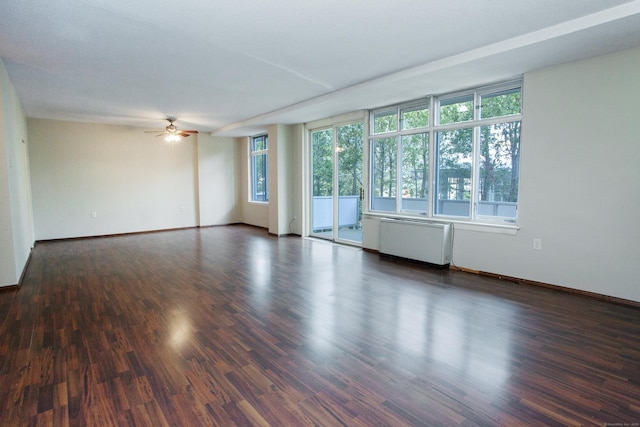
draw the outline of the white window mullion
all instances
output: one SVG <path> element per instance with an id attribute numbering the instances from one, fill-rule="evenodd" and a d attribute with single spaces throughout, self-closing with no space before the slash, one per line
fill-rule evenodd
<path id="1" fill-rule="evenodd" d="M 396 153 L 397 157 L 396 162 L 396 212 L 402 212 L 402 160 L 403 153 L 402 146 L 402 138 L 399 136 L 395 136 L 397 149 Z"/>
<path id="2" fill-rule="evenodd" d="M 473 130 L 473 151 L 472 156 L 471 187 L 470 214 L 470 219 L 475 219 L 477 216 L 477 211 L 479 195 L 479 181 L 480 159 L 480 127 L 476 126 Z"/>
<path id="3" fill-rule="evenodd" d="M 363 127 L 363 171 L 362 184 L 363 198 L 361 201 L 362 212 L 370 212 L 370 205 L 372 185 L 372 180 L 371 167 L 372 163 L 371 154 L 371 142 L 369 138 L 370 134 L 370 114 L 367 110 L 364 120 Z"/>
<path id="4" fill-rule="evenodd" d="M 472 159 L 471 184 L 470 219 L 475 219 L 477 216 L 478 198 L 479 190 L 480 148 L 480 126 L 475 126 L 473 130 Z M 480 120 L 481 116 L 481 97 L 477 90 L 474 93 L 474 121 L 476 122 Z"/>
<path id="5" fill-rule="evenodd" d="M 396 212 L 401 212 L 402 208 L 402 139 L 396 134 L 395 138 L 396 140 Z M 402 128 L 402 118 L 400 112 L 400 107 L 396 106 L 397 131 L 400 131 Z"/>
<path id="6" fill-rule="evenodd" d="M 332 212 L 332 238 L 334 241 L 338 238 L 339 224 L 339 175 L 338 177 L 339 169 L 339 158 L 338 145 L 337 126 L 332 127 L 332 143 L 333 165 L 333 177 Z"/>
<path id="7" fill-rule="evenodd" d="M 428 152 L 428 187 L 429 189 L 427 197 L 428 198 L 427 215 L 429 217 L 434 217 L 435 205 L 434 201 L 437 196 L 437 191 L 435 183 L 436 181 L 435 177 L 436 163 L 436 133 L 433 129 L 436 123 L 436 98 L 432 96 L 430 99 L 430 118 L 429 116 L 430 124 Z"/>

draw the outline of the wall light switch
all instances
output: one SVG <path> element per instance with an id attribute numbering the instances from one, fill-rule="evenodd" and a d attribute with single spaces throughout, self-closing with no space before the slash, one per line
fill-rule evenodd
<path id="1" fill-rule="evenodd" d="M 533 249 L 536 250 L 541 250 L 542 248 L 542 239 L 540 238 L 534 238 L 533 241 Z"/>
<path id="2" fill-rule="evenodd" d="M 91 214 L 91 218 L 95 218 L 97 217 L 97 213 L 96 211 L 92 211 Z"/>

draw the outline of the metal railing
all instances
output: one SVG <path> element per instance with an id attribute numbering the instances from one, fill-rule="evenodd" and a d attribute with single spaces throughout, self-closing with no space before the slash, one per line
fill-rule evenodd
<path id="1" fill-rule="evenodd" d="M 513 202 L 485 201 L 479 201 L 477 214 L 483 216 L 509 217 L 516 218 L 516 210 L 517 203 Z M 470 213 L 470 201 L 466 200 L 455 200 L 439 199 L 435 208 L 436 214 L 440 215 L 463 216 L 468 217 Z M 423 198 L 402 198 L 402 210 L 414 212 L 427 212 L 427 199 Z M 393 197 L 374 197 L 372 204 L 372 210 L 377 211 L 392 212 L 396 212 L 396 199 Z"/>
<path id="2" fill-rule="evenodd" d="M 333 221 L 333 200 L 332 196 L 318 196 L 313 198 L 312 214 L 313 220 L 313 230 L 331 229 Z M 355 227 L 359 225 L 360 221 L 360 217 L 359 196 L 342 196 L 338 197 L 338 223 L 339 227 Z"/>
<path id="3" fill-rule="evenodd" d="M 338 201 L 338 227 L 357 227 L 360 223 L 360 201 L 358 196 L 339 196 Z M 330 195 L 313 197 L 312 209 L 313 215 L 313 230 L 322 230 L 332 228 L 333 216 L 333 199 Z M 515 218 L 517 214 L 516 210 L 517 202 L 479 201 L 477 214 L 481 216 L 487 216 Z M 435 208 L 435 213 L 439 215 L 468 217 L 470 213 L 470 202 L 466 200 L 453 200 L 439 199 Z M 409 212 L 427 212 L 427 198 L 402 198 L 402 210 Z M 396 212 L 396 199 L 392 197 L 374 197 L 371 210 L 385 212 Z"/>

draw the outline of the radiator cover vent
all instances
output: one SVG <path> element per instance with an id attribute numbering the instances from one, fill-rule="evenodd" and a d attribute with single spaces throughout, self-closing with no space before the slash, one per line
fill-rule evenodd
<path id="1" fill-rule="evenodd" d="M 452 225 L 443 223 L 432 223 L 421 221 L 382 219 L 380 223 L 380 253 L 424 262 L 440 266 L 447 266 L 451 263 L 452 251 Z"/>

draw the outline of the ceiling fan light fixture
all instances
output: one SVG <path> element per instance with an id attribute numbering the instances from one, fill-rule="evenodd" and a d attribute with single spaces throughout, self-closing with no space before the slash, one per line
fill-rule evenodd
<path id="1" fill-rule="evenodd" d="M 174 133 L 170 133 L 172 134 L 167 135 L 165 139 L 166 142 L 172 143 L 177 142 L 181 140 L 181 137 L 178 135 Z"/>
<path id="2" fill-rule="evenodd" d="M 166 119 L 169 123 L 169 125 L 165 127 L 165 129 L 161 131 L 160 130 L 156 131 L 150 130 L 145 131 L 145 133 L 156 133 L 156 137 L 165 136 L 164 140 L 168 143 L 172 143 L 171 144 L 179 142 L 183 138 L 189 137 L 192 134 L 198 134 L 198 130 L 179 130 L 174 124 L 175 118 L 170 117 Z"/>

